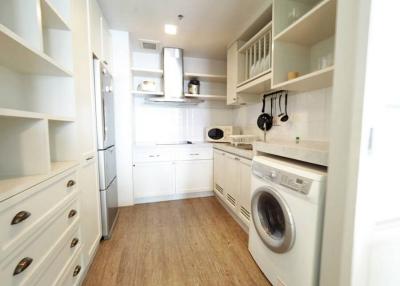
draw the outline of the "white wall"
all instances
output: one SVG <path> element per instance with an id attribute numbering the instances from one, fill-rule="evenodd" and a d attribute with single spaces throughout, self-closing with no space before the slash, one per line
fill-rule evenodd
<path id="1" fill-rule="evenodd" d="M 281 122 L 279 126 L 274 126 L 271 130 L 267 132 L 267 140 L 271 139 L 282 140 L 295 140 L 296 137 L 300 137 L 301 140 L 318 141 L 328 141 L 329 137 L 330 117 L 330 113 L 332 93 L 332 88 L 328 88 L 309 92 L 298 93 L 290 92 L 288 98 L 288 111 L 289 119 L 286 123 Z M 234 125 L 242 127 L 242 133 L 259 135 L 259 139 L 263 139 L 263 132 L 256 125 L 257 119 L 261 112 L 262 104 L 260 99 L 259 103 L 243 106 L 235 110 L 234 115 Z M 266 112 L 270 113 L 270 102 L 268 98 L 266 105 Z M 284 97 L 282 97 L 281 103 L 283 112 L 284 109 Z"/>

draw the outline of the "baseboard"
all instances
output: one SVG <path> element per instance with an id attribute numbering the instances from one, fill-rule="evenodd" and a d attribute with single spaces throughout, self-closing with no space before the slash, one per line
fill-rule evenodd
<path id="1" fill-rule="evenodd" d="M 85 262 L 86 266 L 83 273 L 82 274 L 79 282 L 78 285 L 82 285 L 85 280 L 89 270 L 93 262 L 97 252 L 100 245 L 100 241 L 101 235 L 92 246 L 89 252 L 90 252 L 89 260 L 86 264 L 86 260 Z"/>
<path id="2" fill-rule="evenodd" d="M 214 192 L 212 191 L 208 191 L 204 192 L 199 192 L 191 193 L 177 194 L 165 196 L 149 197 L 142 198 L 138 198 L 134 200 L 134 204 L 139 204 L 150 203 L 166 201 L 177 200 L 193 198 L 197 198 L 204 197 L 214 196 Z"/>
<path id="3" fill-rule="evenodd" d="M 215 197 L 216 197 L 219 202 L 225 209 L 233 218 L 248 235 L 249 231 L 249 227 L 244 223 L 242 221 L 237 215 L 236 213 L 232 211 L 232 210 L 220 197 L 216 195 Z"/>

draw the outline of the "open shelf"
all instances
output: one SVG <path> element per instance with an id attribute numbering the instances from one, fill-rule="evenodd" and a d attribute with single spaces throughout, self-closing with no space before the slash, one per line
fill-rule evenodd
<path id="1" fill-rule="evenodd" d="M 53 29 L 70 30 L 70 28 L 68 24 L 58 12 L 53 5 L 47 0 L 41 0 L 42 14 L 42 18 L 43 26 L 49 29 Z"/>
<path id="2" fill-rule="evenodd" d="M 3 65 L 10 69 L 25 73 L 45 75 L 62 76 L 66 76 L 71 77 L 73 73 L 58 64 L 52 59 L 44 53 L 30 47 L 24 40 L 7 28 L 0 24 L 0 65 Z"/>
<path id="3" fill-rule="evenodd" d="M 271 29 L 272 25 L 272 21 L 270 22 L 256 34 L 250 39 L 241 46 L 238 50 L 239 53 L 241 53 L 243 52 L 253 44 L 259 37 L 265 33 L 270 29 Z"/>
<path id="4" fill-rule="evenodd" d="M 164 94 L 164 92 L 160 91 L 156 91 L 152 92 L 144 91 L 133 90 L 131 93 L 135 95 L 146 95 L 144 96 L 148 95 L 151 96 L 149 95 L 158 96 L 163 96 Z"/>
<path id="5" fill-rule="evenodd" d="M 333 79 L 334 66 L 330 66 L 330 67 L 309 73 L 299 77 L 273 86 L 273 89 L 282 89 L 296 91 L 307 91 L 319 89 L 328 87 L 332 85 Z"/>
<path id="6" fill-rule="evenodd" d="M 226 101 L 226 96 L 224 95 L 217 95 L 199 94 L 190 94 L 186 93 L 185 96 L 186 97 L 191 98 L 195 98 L 209 100 L 217 100 Z"/>
<path id="7" fill-rule="evenodd" d="M 16 118 L 35 119 L 40 119 L 52 121 L 70 122 L 74 122 L 75 120 L 73 117 L 61 116 L 47 114 L 32 112 L 20 110 L 12 109 L 0 108 L 0 117 L 12 117 Z"/>
<path id="8" fill-rule="evenodd" d="M 80 163 L 77 161 L 63 161 L 59 162 L 52 162 L 50 166 L 50 172 L 43 174 L 28 176 L 0 176 L 0 202 L 8 198 L 26 190 L 44 181 L 65 171 L 78 165 Z"/>
<path id="9" fill-rule="evenodd" d="M 267 91 L 271 89 L 271 72 L 267 72 L 257 77 L 257 78 L 246 81 L 238 85 L 236 89 L 236 92 L 240 94 L 260 94 Z"/>
<path id="10" fill-rule="evenodd" d="M 324 0 L 276 36 L 274 40 L 296 43 L 302 45 L 313 45 L 335 34 L 336 5 L 336 0 Z"/>
<path id="11" fill-rule="evenodd" d="M 188 72 L 184 74 L 184 79 L 187 80 L 196 79 L 200 81 L 221 82 L 226 82 L 227 78 L 227 76 L 225 75 L 207 74 L 197 73 L 190 73 Z"/>
<path id="12" fill-rule="evenodd" d="M 134 76 L 147 77 L 161 77 L 163 74 L 163 70 L 161 69 L 148 69 L 136 68 L 135 67 L 131 68 L 131 69 Z"/>

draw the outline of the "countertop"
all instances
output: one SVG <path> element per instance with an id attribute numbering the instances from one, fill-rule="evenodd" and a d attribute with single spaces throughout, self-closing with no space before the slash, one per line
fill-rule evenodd
<path id="1" fill-rule="evenodd" d="M 228 143 L 214 143 L 213 146 L 213 148 L 230 153 L 231 153 L 238 156 L 243 157 L 247 159 L 252 160 L 255 155 L 254 151 L 250 150 L 246 150 L 241 148 L 236 147 Z"/>

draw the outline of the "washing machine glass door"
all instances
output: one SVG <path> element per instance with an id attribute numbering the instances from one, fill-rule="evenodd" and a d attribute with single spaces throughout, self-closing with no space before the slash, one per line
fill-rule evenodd
<path id="1" fill-rule="evenodd" d="M 293 245 L 295 237 L 295 231 L 294 222 L 291 213 L 287 204 L 279 193 L 274 189 L 267 187 L 261 187 L 253 193 L 251 204 L 253 224 L 258 234 L 268 248 L 277 253 L 283 253 L 289 251 Z"/>

